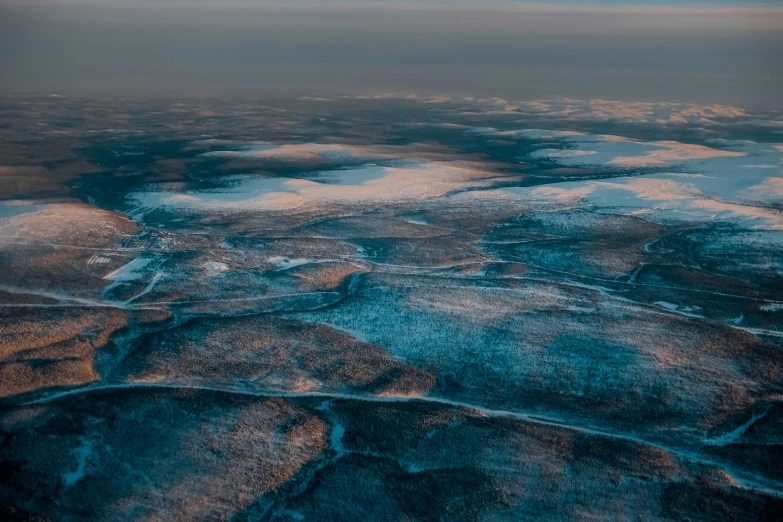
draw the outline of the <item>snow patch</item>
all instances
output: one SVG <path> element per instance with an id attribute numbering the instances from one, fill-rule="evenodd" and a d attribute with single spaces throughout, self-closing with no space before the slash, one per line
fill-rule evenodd
<path id="1" fill-rule="evenodd" d="M 730 432 L 725 434 L 722 436 L 706 441 L 707 445 L 718 446 L 726 446 L 735 442 L 756 422 L 767 415 L 768 410 L 766 410 L 761 413 L 753 415 L 749 420 Z"/>
<path id="2" fill-rule="evenodd" d="M 112 260 L 111 259 L 104 256 L 98 255 L 93 255 L 87 262 L 88 265 L 99 264 L 104 264 L 108 263 Z"/>
<path id="3" fill-rule="evenodd" d="M 81 438 L 82 445 L 74 451 L 77 461 L 77 467 L 75 471 L 64 473 L 62 476 L 64 486 L 69 487 L 74 485 L 86 475 L 85 469 L 87 460 L 93 451 L 93 442 L 91 439 Z"/>
<path id="4" fill-rule="evenodd" d="M 35 212 L 43 208 L 42 205 L 31 204 L 20 201 L 0 201 L 0 219 L 13 217 L 24 214 Z"/>
<path id="5" fill-rule="evenodd" d="M 284 256 L 276 256 L 267 258 L 267 262 L 275 265 L 277 270 L 285 270 L 299 266 L 315 262 L 315 260 L 310 258 L 291 258 Z"/>
<path id="6" fill-rule="evenodd" d="M 425 164 L 409 164 L 392 167 L 384 167 L 368 164 L 355 168 L 317 172 L 313 174 L 312 179 L 288 178 L 247 177 L 237 185 L 224 189 L 183 193 L 179 192 L 151 190 L 131 195 L 143 213 L 154 208 L 165 207 L 211 211 L 246 211 L 285 210 L 334 204 L 381 203 L 416 200 L 439 196 L 462 189 L 487 187 L 497 175 L 493 172 L 449 164 L 432 162 Z"/>
<path id="7" fill-rule="evenodd" d="M 203 267 L 206 272 L 208 276 L 215 276 L 219 274 L 229 270 L 229 266 L 224 263 L 220 262 L 210 261 L 211 262 L 204 263 Z"/>
<path id="8" fill-rule="evenodd" d="M 104 276 L 102 279 L 117 282 L 132 281 L 140 279 L 144 274 L 144 269 L 153 260 L 148 258 L 136 258 L 114 271 Z"/>

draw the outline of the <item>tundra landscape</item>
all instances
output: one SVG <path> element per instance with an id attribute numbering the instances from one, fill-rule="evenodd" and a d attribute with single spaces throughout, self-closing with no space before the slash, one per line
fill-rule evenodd
<path id="1" fill-rule="evenodd" d="M 389 95 L 311 98 L 146 98 L 6 95 L 0 107 L 0 518 L 19 521 L 146 520 L 779 520 L 783 509 L 783 126 L 783 113 L 725 106 L 558 98 L 523 101 L 489 98 Z"/>

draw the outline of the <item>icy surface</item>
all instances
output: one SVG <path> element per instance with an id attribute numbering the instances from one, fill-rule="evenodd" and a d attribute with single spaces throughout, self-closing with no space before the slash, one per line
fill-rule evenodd
<path id="1" fill-rule="evenodd" d="M 783 510 L 783 387 L 783 154 L 781 112 L 732 107 L 600 100 L 513 100 L 366 93 L 362 96 L 283 100 L 157 100 L 0 97 L 7 124 L 0 128 L 0 142 L 13 165 L 0 166 L 0 513 L 57 521 L 220 520 L 768 520 Z"/>

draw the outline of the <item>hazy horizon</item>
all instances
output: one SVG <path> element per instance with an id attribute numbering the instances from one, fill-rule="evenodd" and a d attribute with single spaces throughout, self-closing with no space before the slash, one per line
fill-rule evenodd
<path id="1" fill-rule="evenodd" d="M 0 6 L 2 92 L 128 95 L 241 96 L 345 94 L 388 92 L 509 97 L 515 99 L 562 96 L 767 106 L 781 104 L 779 86 L 783 77 L 780 54 L 783 31 L 783 8 L 738 2 L 701 2 L 685 4 L 650 2 L 559 2 L 551 4 L 520 2 L 352 2 L 326 0 L 319 2 L 155 2 L 122 0 L 113 2 L 3 2 Z"/>

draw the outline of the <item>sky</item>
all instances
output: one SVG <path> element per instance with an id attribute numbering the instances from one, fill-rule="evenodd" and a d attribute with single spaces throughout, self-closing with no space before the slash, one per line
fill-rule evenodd
<path id="1" fill-rule="evenodd" d="M 0 0 L 0 92 L 131 95 L 152 94 L 210 96 L 316 95 L 391 92 L 460 95 L 499 96 L 518 100 L 562 96 L 629 100 L 749 105 L 783 105 L 783 4 L 739 1 L 574 1 L 539 3 L 499 0 L 398 1 L 318 0 L 269 1 L 153 0 Z"/>

